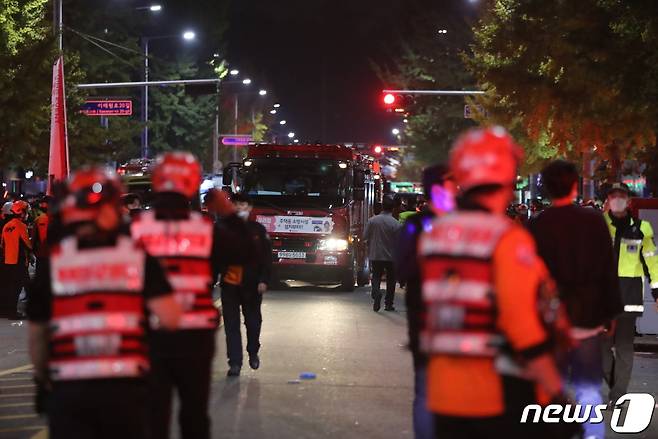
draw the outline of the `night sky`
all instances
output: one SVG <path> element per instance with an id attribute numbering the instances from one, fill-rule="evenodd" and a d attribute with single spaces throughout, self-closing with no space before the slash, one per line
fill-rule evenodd
<path id="1" fill-rule="evenodd" d="M 389 61 L 394 54 L 394 44 L 401 22 L 407 19 L 407 0 L 276 0 L 240 0 L 233 2 L 230 14 L 230 28 L 228 34 L 229 49 L 228 56 L 231 63 L 265 81 L 280 101 L 290 128 L 297 132 L 299 138 L 307 141 L 344 142 L 392 142 L 390 131 L 396 120 L 384 111 L 380 103 L 380 92 L 383 85 L 371 66 L 372 62 Z"/>

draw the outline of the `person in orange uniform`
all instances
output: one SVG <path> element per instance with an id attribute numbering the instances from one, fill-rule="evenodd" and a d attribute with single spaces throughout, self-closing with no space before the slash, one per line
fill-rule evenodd
<path id="1" fill-rule="evenodd" d="M 28 270 L 29 254 L 31 250 L 31 244 L 28 235 L 28 228 L 25 222 L 28 211 L 28 203 L 22 200 L 18 200 L 13 203 L 10 211 L 11 219 L 3 226 L 0 242 L 4 263 L 3 274 L 6 291 L 1 298 L 2 304 L 1 316 L 13 319 L 19 318 L 17 311 L 17 302 L 22 289 L 29 280 Z"/>
<path id="2" fill-rule="evenodd" d="M 495 127 L 469 131 L 458 140 L 451 152 L 450 167 L 459 189 L 457 201 L 458 209 L 434 220 L 431 229 L 421 236 L 418 249 L 422 278 L 422 292 L 427 312 L 419 346 L 428 356 L 428 407 L 435 415 L 436 438 L 453 438 L 528 437 L 527 424 L 520 424 L 522 408 L 528 404 L 565 400 L 560 375 L 556 366 L 553 345 L 567 326 L 545 267 L 537 255 L 533 239 L 523 228 L 506 217 L 505 212 L 510 201 L 522 151 L 503 128 Z M 550 437 L 561 437 L 553 431 Z"/>

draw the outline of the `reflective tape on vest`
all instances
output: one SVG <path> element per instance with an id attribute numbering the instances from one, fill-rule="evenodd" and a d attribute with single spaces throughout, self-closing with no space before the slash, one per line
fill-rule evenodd
<path id="1" fill-rule="evenodd" d="M 213 226 L 211 221 L 196 212 L 191 212 L 189 219 L 176 221 L 168 220 L 157 220 L 153 212 L 145 212 L 131 225 L 131 232 L 134 238 L 143 243 L 150 254 L 155 257 L 166 257 L 170 256 L 181 257 L 199 257 L 206 258 L 210 256 L 212 250 L 213 232 Z"/>
<path id="2" fill-rule="evenodd" d="M 96 359 L 78 359 L 63 361 L 52 361 L 49 363 L 50 375 L 53 380 L 74 380 L 106 378 L 139 377 L 143 376 L 149 369 L 149 364 L 147 359 L 143 357 L 121 357 L 123 358 L 111 359 L 104 358 Z"/>
<path id="3" fill-rule="evenodd" d="M 453 300 L 475 302 L 485 301 L 487 299 L 492 287 L 489 283 L 485 282 L 462 280 L 455 282 L 447 280 L 428 280 L 423 283 L 422 290 L 424 300 L 432 302 L 437 301 L 442 301 Z"/>
<path id="4" fill-rule="evenodd" d="M 53 318 L 51 322 L 54 332 L 53 336 L 64 336 L 94 331 L 114 331 L 121 332 L 140 331 L 142 328 L 142 315 L 135 313 L 91 313 L 64 317 Z"/>
<path id="5" fill-rule="evenodd" d="M 653 257 L 657 255 L 658 255 L 658 252 L 654 250 L 655 251 L 647 252 L 643 252 L 643 256 L 646 258 Z"/>
<path id="6" fill-rule="evenodd" d="M 219 311 L 215 309 L 215 310 L 202 311 L 186 313 L 183 314 L 179 322 L 179 329 L 213 329 L 217 327 L 219 323 Z"/>
<path id="7" fill-rule="evenodd" d="M 627 312 L 644 312 L 644 306 L 642 305 L 625 305 L 624 307 L 624 311 Z"/>
<path id="8" fill-rule="evenodd" d="M 498 348 L 503 344 L 504 339 L 501 335 L 484 333 L 480 334 L 454 333 L 423 333 L 420 337 L 421 348 L 424 352 L 432 354 L 444 354 L 464 356 L 479 356 L 492 357 L 498 354 Z"/>
<path id="9" fill-rule="evenodd" d="M 622 244 L 639 246 L 642 244 L 642 240 L 640 239 L 630 239 L 622 238 L 621 241 Z"/>
<path id="10" fill-rule="evenodd" d="M 131 239 L 120 236 L 115 247 L 103 247 L 80 250 L 77 249 L 77 239 L 71 237 L 63 240 L 60 245 L 60 250 L 51 257 L 52 292 L 54 296 L 74 295 L 99 291 L 129 292 L 140 294 L 143 289 L 145 252 L 136 249 Z"/>
<path id="11" fill-rule="evenodd" d="M 211 277 L 204 275 L 181 275 L 170 273 L 166 276 L 174 291 L 207 291 L 211 281 Z"/>
<path id="12" fill-rule="evenodd" d="M 653 282 L 650 284 L 650 288 L 653 289 L 658 289 L 658 282 Z"/>

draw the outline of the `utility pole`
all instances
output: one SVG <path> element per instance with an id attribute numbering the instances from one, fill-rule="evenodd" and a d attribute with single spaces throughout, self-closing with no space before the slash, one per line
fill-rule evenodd
<path id="1" fill-rule="evenodd" d="M 213 134 L 213 174 L 217 175 L 221 172 L 222 165 L 219 158 L 219 148 L 220 143 L 219 139 L 220 127 L 220 84 L 219 81 L 216 85 L 216 99 L 215 120 Z"/>
<path id="2" fill-rule="evenodd" d="M 54 34 L 58 40 L 58 48 L 61 55 L 63 48 L 63 0 L 55 0 L 53 3 L 54 10 L 53 11 L 53 26 Z"/>

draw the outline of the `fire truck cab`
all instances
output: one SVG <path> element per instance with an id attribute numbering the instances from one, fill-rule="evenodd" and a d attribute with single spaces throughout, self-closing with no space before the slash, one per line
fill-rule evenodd
<path id="1" fill-rule="evenodd" d="M 320 283 L 340 283 L 343 290 L 352 292 L 356 284 L 365 285 L 370 281 L 366 245 L 363 239 L 364 226 L 373 214 L 375 203 L 382 203 L 383 183 L 377 162 L 353 149 L 340 145 L 288 145 L 258 144 L 249 147 L 246 159 L 238 166 L 238 182 L 232 181 L 230 168 L 224 171 L 224 184 L 237 186 L 254 201 L 252 219 L 264 225 L 272 240 L 274 274 L 278 280 L 292 279 Z"/>

